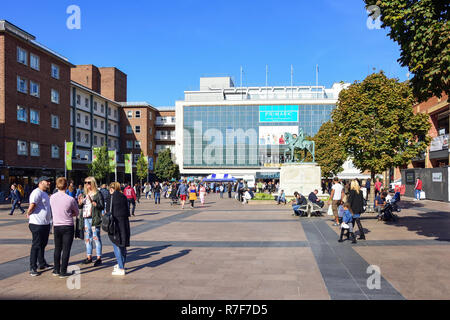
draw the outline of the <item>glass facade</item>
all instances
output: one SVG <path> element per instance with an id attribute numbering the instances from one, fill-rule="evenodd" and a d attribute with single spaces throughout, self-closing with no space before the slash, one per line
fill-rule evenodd
<path id="1" fill-rule="evenodd" d="M 284 141 L 282 136 L 283 132 L 297 133 L 302 128 L 304 136 L 314 136 L 322 124 L 330 119 L 331 111 L 335 108 L 335 104 L 319 104 L 315 105 L 294 105 L 266 106 L 260 105 L 208 106 L 185 106 L 183 112 L 183 125 L 184 129 L 183 136 L 183 167 L 262 167 L 267 160 L 261 158 L 263 153 L 267 154 L 268 145 L 283 145 Z"/>

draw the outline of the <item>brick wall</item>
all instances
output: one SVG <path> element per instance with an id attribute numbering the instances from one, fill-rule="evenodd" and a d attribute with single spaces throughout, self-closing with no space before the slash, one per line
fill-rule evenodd
<path id="1" fill-rule="evenodd" d="M 96 66 L 92 65 L 78 65 L 71 69 L 71 80 L 72 80 L 98 93 L 102 92 L 101 91 L 101 87 L 100 72 Z"/>
<path id="2" fill-rule="evenodd" d="M 121 102 L 127 102 L 127 75 L 116 68 L 112 67 L 103 67 L 99 69 L 101 77 L 101 94 L 106 97 L 114 101 Z"/>

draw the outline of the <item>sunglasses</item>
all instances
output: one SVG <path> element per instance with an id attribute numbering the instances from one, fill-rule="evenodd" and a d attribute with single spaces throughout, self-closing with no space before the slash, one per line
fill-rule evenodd
<path id="1" fill-rule="evenodd" d="M 86 181 L 83 183 L 88 184 L 90 185 L 92 183 L 90 181 Z"/>

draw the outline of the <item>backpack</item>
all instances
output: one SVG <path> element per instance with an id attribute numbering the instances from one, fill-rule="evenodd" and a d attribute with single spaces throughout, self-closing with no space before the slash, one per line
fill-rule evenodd
<path id="1" fill-rule="evenodd" d="M 102 217 L 102 221 L 101 226 L 102 230 L 106 232 L 109 235 L 113 235 L 115 231 L 115 225 L 114 220 L 111 213 L 112 212 L 112 208 L 113 198 L 111 194 L 110 201 L 110 209 L 108 213 L 105 213 Z"/>
<path id="2" fill-rule="evenodd" d="M 23 198 L 24 196 L 24 190 L 20 184 L 17 186 L 17 188 L 20 194 L 20 197 Z"/>

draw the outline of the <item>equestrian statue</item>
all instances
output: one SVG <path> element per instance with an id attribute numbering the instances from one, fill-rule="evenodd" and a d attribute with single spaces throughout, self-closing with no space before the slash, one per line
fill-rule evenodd
<path id="1" fill-rule="evenodd" d="M 288 147 L 284 151 L 284 158 L 287 159 L 286 156 L 287 152 L 290 151 L 291 159 L 290 163 L 297 162 L 304 162 L 308 151 L 312 156 L 314 163 L 315 161 L 315 141 L 310 141 L 305 139 L 302 128 L 299 128 L 299 135 L 292 134 L 287 132 L 284 133 L 285 141 L 285 145 Z M 297 149 L 304 150 L 304 157 L 296 162 L 295 155 L 295 150 Z"/>

